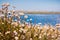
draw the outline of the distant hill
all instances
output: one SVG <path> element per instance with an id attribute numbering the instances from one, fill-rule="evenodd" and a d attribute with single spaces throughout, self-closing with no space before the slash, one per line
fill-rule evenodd
<path id="1" fill-rule="evenodd" d="M 26 13 L 31 14 L 60 14 L 60 12 L 56 12 L 50 11 L 51 12 L 45 11 L 28 11 L 20 10 L 16 10 L 14 11 L 18 13 L 21 12 L 25 13 L 28 14 Z M 2 12 L 1 8 L 0 11 L 1 12 Z M 11 10 L 10 10 L 11 12 L 13 11 Z"/>

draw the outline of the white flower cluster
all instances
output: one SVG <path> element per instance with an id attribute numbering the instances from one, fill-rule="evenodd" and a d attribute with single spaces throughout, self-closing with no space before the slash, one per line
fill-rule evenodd
<path id="1" fill-rule="evenodd" d="M 6 40 L 10 40 L 8 39 L 15 40 L 50 40 L 48 39 L 53 40 L 60 40 L 60 32 L 57 28 L 49 27 L 51 26 L 46 26 L 46 25 L 42 27 L 39 25 L 33 25 L 35 26 L 30 25 L 26 24 L 28 25 L 24 24 L 19 24 L 19 26 L 17 22 L 12 22 L 11 25 L 7 24 L 5 28 L 5 26 L 0 27 L 1 33 L 0 31 L 0 36 L 1 40 L 4 39 L 1 37 L 5 37 Z M 4 22 L 0 23 L 3 24 L 4 24 Z"/>

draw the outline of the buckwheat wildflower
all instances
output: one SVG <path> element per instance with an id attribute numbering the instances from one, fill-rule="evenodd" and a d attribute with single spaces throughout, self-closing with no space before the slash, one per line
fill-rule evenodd
<path id="1" fill-rule="evenodd" d="M 2 24 L 4 24 L 3 21 Z"/>
<path id="2" fill-rule="evenodd" d="M 39 34 L 35 33 L 37 34 L 34 34 L 34 38 L 35 37 Z"/>
<path id="3" fill-rule="evenodd" d="M 25 37 L 26 36 L 22 35 L 22 39 L 25 39 Z"/>
<path id="4" fill-rule="evenodd" d="M 6 33 L 5 31 L 5 34 L 9 34 L 10 32 L 11 31 L 7 31 Z"/>
<path id="5" fill-rule="evenodd" d="M 0 36 L 2 34 L 0 31 Z"/>
<path id="6" fill-rule="evenodd" d="M 50 37 L 55 38 L 55 36 L 53 35 Z"/>
<path id="7" fill-rule="evenodd" d="M 42 38 L 40 34 L 39 38 Z"/>
<path id="8" fill-rule="evenodd" d="M 16 35 L 15 40 L 18 40 L 18 37 Z"/>

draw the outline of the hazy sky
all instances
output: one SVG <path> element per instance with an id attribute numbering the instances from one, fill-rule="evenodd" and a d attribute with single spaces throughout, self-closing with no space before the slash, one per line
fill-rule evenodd
<path id="1" fill-rule="evenodd" d="M 1 4 L 4 3 L 9 2 L 11 6 L 10 5 L 10 9 L 11 9 L 13 5 L 17 7 L 15 8 L 19 10 L 21 9 L 26 10 L 34 10 L 47 11 L 60 11 L 60 0 L 0 0 L 0 7 L 1 9 Z"/>

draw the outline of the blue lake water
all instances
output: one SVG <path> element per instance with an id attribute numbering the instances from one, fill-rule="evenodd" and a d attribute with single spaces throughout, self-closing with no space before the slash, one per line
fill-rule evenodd
<path id="1" fill-rule="evenodd" d="M 28 19 L 27 17 L 26 22 L 30 22 L 27 20 L 32 19 L 32 23 L 35 24 L 33 23 L 39 24 L 37 23 L 42 23 L 42 25 L 46 24 L 50 24 L 54 25 L 58 23 L 60 23 L 60 14 L 24 14 L 28 16 Z M 21 15 L 21 19 L 24 19 L 23 15 L 22 17 Z"/>
<path id="2" fill-rule="evenodd" d="M 28 16 L 27 20 L 26 18 L 25 21 L 27 22 L 31 22 L 28 20 L 32 19 L 32 23 L 35 24 L 42 23 L 42 25 L 47 24 L 56 25 L 54 24 L 60 23 L 60 14 L 24 14 Z M 23 22 L 21 20 L 24 20 L 24 17 L 25 16 L 21 16 L 20 19 L 22 19 L 19 21 Z M 18 18 L 14 18 L 14 20 L 16 19 Z"/>

